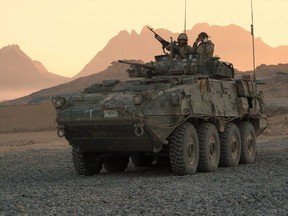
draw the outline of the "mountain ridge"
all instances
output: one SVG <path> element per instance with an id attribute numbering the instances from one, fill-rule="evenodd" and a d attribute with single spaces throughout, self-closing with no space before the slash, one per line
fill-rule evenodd
<path id="1" fill-rule="evenodd" d="M 120 31 L 117 35 L 110 39 L 104 48 L 100 51 L 90 60 L 80 72 L 73 77 L 73 79 L 89 75 L 98 71 L 102 71 L 113 61 L 124 58 L 129 59 L 140 59 L 146 62 L 153 60 L 153 57 L 162 53 L 161 44 L 154 38 L 154 34 L 145 25 L 139 34 L 133 29 L 130 33 L 126 30 Z M 252 54 L 251 33 L 239 26 L 232 24 L 226 26 L 210 25 L 206 23 L 198 23 L 189 30 L 185 30 L 189 39 L 188 44 L 192 44 L 200 32 L 207 32 L 215 45 L 215 50 L 214 54 L 221 57 L 221 60 L 233 63 L 235 68 L 241 71 L 247 71 L 252 69 Z M 287 63 L 288 46 L 283 45 L 276 47 L 272 47 L 264 43 L 260 37 L 256 37 L 255 40 L 256 65 L 267 64 Z M 179 33 L 174 33 L 166 29 L 160 28 L 162 29 L 153 29 L 161 36 L 168 41 L 171 36 L 175 41 Z"/>

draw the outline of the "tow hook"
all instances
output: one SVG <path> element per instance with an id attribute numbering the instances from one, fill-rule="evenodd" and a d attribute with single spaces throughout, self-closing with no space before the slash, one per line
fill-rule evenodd
<path id="1" fill-rule="evenodd" d="M 135 129 L 134 133 L 135 131 L 135 135 L 139 137 L 143 135 L 144 133 L 144 125 L 142 124 L 134 124 Z"/>
<path id="2" fill-rule="evenodd" d="M 64 138 L 64 128 L 62 127 L 58 127 L 58 129 L 57 133 L 58 137 L 62 138 L 63 136 Z"/>

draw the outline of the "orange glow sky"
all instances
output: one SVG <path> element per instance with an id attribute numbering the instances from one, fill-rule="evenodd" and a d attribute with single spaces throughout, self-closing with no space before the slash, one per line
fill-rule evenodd
<path id="1" fill-rule="evenodd" d="M 176 32 L 182 32 L 184 27 L 184 12 L 185 0 L 145 0 L 141 1 L 131 0 L 37 0 L 0 0 L 0 48 L 12 44 L 18 44 L 23 51 L 34 60 L 39 60 L 51 72 L 61 75 L 70 77 L 75 75 L 105 46 L 108 41 L 122 30 L 130 31 L 134 29 L 139 33 L 144 25 L 149 25 L 156 29 L 163 28 Z M 205 22 L 211 25 L 225 26 L 231 24 L 237 24 L 250 32 L 251 17 L 250 0 L 209 0 L 203 1 L 187 0 L 187 17 L 186 26 L 189 30 L 197 23 Z M 273 47 L 288 45 L 288 10 L 288 0 L 253 0 L 255 37 L 261 37 L 264 42 Z"/>

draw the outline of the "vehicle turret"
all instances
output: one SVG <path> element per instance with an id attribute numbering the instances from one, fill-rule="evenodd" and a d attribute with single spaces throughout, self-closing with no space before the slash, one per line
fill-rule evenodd
<path id="1" fill-rule="evenodd" d="M 220 61 L 218 57 L 213 57 L 208 61 L 204 62 L 200 62 L 197 53 L 189 53 L 185 59 L 174 59 L 167 55 L 163 55 L 155 56 L 155 60 L 147 63 L 140 63 L 135 61 L 123 60 L 118 60 L 118 62 L 127 64 L 131 65 L 127 71 L 130 77 L 141 77 L 164 76 L 187 75 L 207 75 L 212 78 L 221 79 L 234 78 L 234 69 L 232 64 L 227 62 Z"/>

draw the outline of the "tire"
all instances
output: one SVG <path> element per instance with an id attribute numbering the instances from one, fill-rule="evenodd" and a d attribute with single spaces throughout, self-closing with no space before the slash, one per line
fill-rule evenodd
<path id="1" fill-rule="evenodd" d="M 136 153 L 131 155 L 131 159 L 133 163 L 136 167 L 148 167 L 152 166 L 152 164 L 154 160 L 154 156 L 152 155 L 145 155 L 144 153 L 140 152 L 138 153 Z"/>
<path id="2" fill-rule="evenodd" d="M 199 161 L 198 170 L 202 172 L 211 172 L 215 171 L 218 167 L 220 159 L 220 145 L 219 136 L 216 127 L 212 124 L 208 123 L 204 123 L 196 130 L 198 131 L 199 145 Z"/>
<path id="3" fill-rule="evenodd" d="M 102 168 L 103 161 L 102 160 L 97 153 L 93 152 L 81 152 L 77 147 L 73 146 L 72 147 L 72 160 L 76 171 L 79 175 L 83 175 L 88 176 L 100 173 L 100 172 Z"/>
<path id="4" fill-rule="evenodd" d="M 199 157 L 199 145 L 198 140 L 197 133 L 193 125 L 189 123 L 185 123 L 174 129 L 176 130 L 172 133 L 169 145 L 169 155 L 172 172 L 177 175 L 181 175 L 194 174 L 197 169 Z"/>
<path id="5" fill-rule="evenodd" d="M 123 172 L 127 168 L 129 161 L 129 156 L 123 155 L 112 155 L 114 156 L 109 156 L 105 158 L 104 159 L 104 165 L 105 169 L 109 172 Z"/>
<path id="6" fill-rule="evenodd" d="M 233 123 L 230 123 L 226 125 L 224 132 L 223 132 L 219 134 L 220 138 L 220 145 L 221 149 L 220 154 L 220 166 L 227 167 L 234 167 L 238 165 L 240 159 L 241 151 L 241 139 L 239 130 L 237 126 Z"/>
<path id="7" fill-rule="evenodd" d="M 240 163 L 244 164 L 246 163 L 250 163 L 254 162 L 255 158 L 256 150 L 256 137 L 255 130 L 253 126 L 250 122 L 242 122 L 239 126 L 240 133 L 241 139 L 241 150 Z"/>

